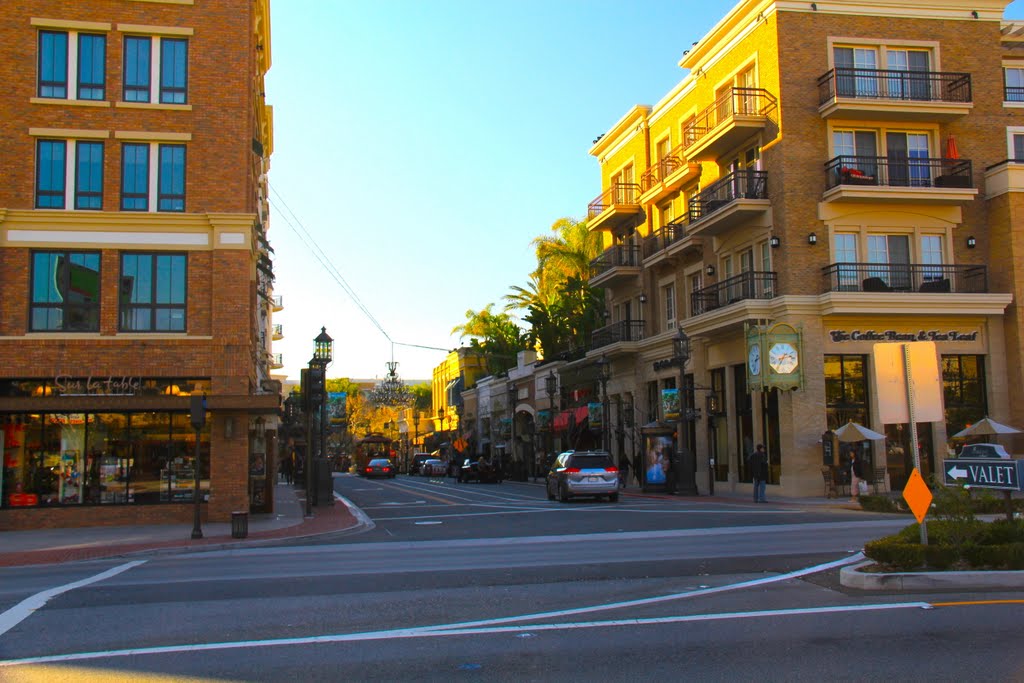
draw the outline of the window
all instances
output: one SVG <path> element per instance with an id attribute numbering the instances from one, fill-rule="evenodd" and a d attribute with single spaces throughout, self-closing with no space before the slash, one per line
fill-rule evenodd
<path id="1" fill-rule="evenodd" d="M 127 102 L 158 102 L 164 104 L 186 104 L 188 100 L 187 94 L 188 68 L 187 63 L 188 39 L 144 36 L 126 36 L 124 40 L 124 78 L 123 99 Z"/>
<path id="2" fill-rule="evenodd" d="M 151 37 L 126 36 L 124 40 L 123 99 L 127 102 L 150 102 L 151 74 Z"/>
<path id="3" fill-rule="evenodd" d="M 185 145 L 160 144 L 159 148 L 158 211 L 184 211 L 185 197 Z"/>
<path id="4" fill-rule="evenodd" d="M 120 289 L 120 330 L 135 332 L 180 332 L 186 329 L 187 260 L 185 254 L 149 254 L 123 253 L 121 260 Z"/>
<path id="5" fill-rule="evenodd" d="M 942 355 L 941 364 L 944 395 L 945 419 L 947 430 L 947 437 L 963 429 L 969 424 L 987 415 L 987 389 L 984 368 L 984 356 L 974 355 Z"/>
<path id="6" fill-rule="evenodd" d="M 122 176 L 121 209 L 128 211 L 147 211 L 149 207 L 149 144 L 125 143 L 122 147 Z"/>
<path id="7" fill-rule="evenodd" d="M 633 165 L 629 164 L 620 171 L 612 176 L 611 181 L 614 190 L 613 195 L 613 203 L 618 204 L 631 204 L 636 202 L 636 195 L 634 183 L 634 172 Z"/>
<path id="8" fill-rule="evenodd" d="M 77 98 L 81 100 L 105 100 L 105 58 L 106 36 L 91 34 L 79 34 L 78 39 L 78 73 Z"/>
<path id="9" fill-rule="evenodd" d="M 160 40 L 161 48 L 160 103 L 186 104 L 187 80 L 187 41 L 183 39 L 174 39 L 164 38 Z"/>
<path id="10" fill-rule="evenodd" d="M 30 311 L 30 331 L 40 331 L 96 332 L 99 328 L 100 256 L 97 252 L 33 252 L 32 257 L 32 291 Z"/>
<path id="11" fill-rule="evenodd" d="M 1024 68 L 1014 67 L 1006 67 L 1004 70 L 1004 101 L 1011 102 L 1024 102 Z"/>
<path id="12" fill-rule="evenodd" d="M 1024 133 L 1020 133 L 1010 132 L 1010 160 L 1019 163 L 1024 163 Z"/>
<path id="13" fill-rule="evenodd" d="M 62 140 L 38 140 L 36 158 L 36 208 L 65 208 L 66 168 L 66 159 L 67 143 Z"/>
<path id="14" fill-rule="evenodd" d="M 102 142 L 88 141 L 77 141 L 75 147 L 76 162 L 75 183 L 75 209 L 94 210 L 102 210 L 103 170 L 104 147 Z"/>
<path id="15" fill-rule="evenodd" d="M 83 100 L 105 100 L 105 84 L 106 36 L 102 34 L 41 30 L 38 35 L 37 93 L 40 98 Z"/>
<path id="16" fill-rule="evenodd" d="M 68 34 L 65 32 L 39 31 L 38 69 L 38 97 L 67 99 L 68 89 L 67 67 L 68 63 Z"/>
<path id="17" fill-rule="evenodd" d="M 839 291 L 856 291 L 860 289 L 860 278 L 857 266 L 857 235 L 853 233 L 836 233 L 833 239 L 833 261 L 836 265 L 837 286 Z"/>
<path id="18" fill-rule="evenodd" d="M 664 316 L 664 330 L 671 330 L 676 328 L 676 312 L 675 289 L 674 283 L 669 283 L 661 286 Z"/>

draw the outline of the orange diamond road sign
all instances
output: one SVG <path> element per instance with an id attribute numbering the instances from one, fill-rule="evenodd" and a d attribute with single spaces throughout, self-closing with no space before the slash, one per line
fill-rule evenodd
<path id="1" fill-rule="evenodd" d="M 903 492 L 903 496 L 917 520 L 919 524 L 922 523 L 929 509 L 933 496 L 924 481 L 917 468 L 915 468 L 909 478 Z"/>

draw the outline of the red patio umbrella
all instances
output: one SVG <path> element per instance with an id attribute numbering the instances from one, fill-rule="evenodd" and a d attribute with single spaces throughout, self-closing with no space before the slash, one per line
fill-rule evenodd
<path id="1" fill-rule="evenodd" d="M 959 159 L 959 155 L 956 141 L 954 135 L 949 135 L 946 142 L 946 149 L 945 158 L 950 159 Z"/>

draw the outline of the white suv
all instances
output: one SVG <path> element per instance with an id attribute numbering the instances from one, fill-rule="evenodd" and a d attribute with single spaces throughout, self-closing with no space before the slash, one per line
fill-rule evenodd
<path id="1" fill-rule="evenodd" d="M 556 497 L 563 502 L 568 502 L 573 496 L 592 496 L 597 497 L 606 496 L 610 502 L 618 501 L 619 473 L 618 469 L 614 464 L 609 453 L 605 451 L 569 451 L 559 454 L 546 477 L 546 487 L 548 499 L 553 501 Z"/>

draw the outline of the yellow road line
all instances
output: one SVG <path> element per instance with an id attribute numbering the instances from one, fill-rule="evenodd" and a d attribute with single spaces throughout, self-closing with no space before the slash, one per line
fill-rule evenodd
<path id="1" fill-rule="evenodd" d="M 930 603 L 935 607 L 958 606 L 988 605 L 1003 604 L 1024 604 L 1024 600 L 1014 599 L 1007 599 L 1005 600 L 990 600 L 968 601 L 944 602 L 940 602 Z"/>

